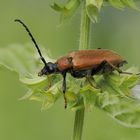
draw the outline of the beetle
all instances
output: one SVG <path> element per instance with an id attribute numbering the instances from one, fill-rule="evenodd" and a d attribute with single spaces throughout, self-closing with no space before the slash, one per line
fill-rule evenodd
<path id="1" fill-rule="evenodd" d="M 63 77 L 63 82 L 62 86 L 64 95 L 65 105 L 65 109 L 67 106 L 67 102 L 65 94 L 66 92 L 66 77 L 67 73 L 69 73 L 75 78 L 87 78 L 87 79 L 91 84 L 90 78 L 99 73 L 104 74 L 102 73 L 108 72 L 112 72 L 115 70 L 119 72 L 119 73 L 128 74 L 134 74 L 132 73 L 126 72 L 121 70 L 120 67 L 127 63 L 127 61 L 123 59 L 120 55 L 115 52 L 111 50 L 105 49 L 100 49 L 102 48 L 91 50 L 80 50 L 74 51 L 65 56 L 61 57 L 54 63 L 50 62 L 46 62 L 34 38 L 29 29 L 20 19 L 16 19 L 15 22 L 17 22 L 21 24 L 25 28 L 32 40 L 40 56 L 40 58 L 44 64 L 44 66 L 38 74 L 38 76 L 48 75 L 53 74 L 61 74 Z"/>

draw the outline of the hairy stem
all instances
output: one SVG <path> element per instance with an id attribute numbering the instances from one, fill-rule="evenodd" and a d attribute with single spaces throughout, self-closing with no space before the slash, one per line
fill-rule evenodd
<path id="1" fill-rule="evenodd" d="M 87 15 L 85 6 L 85 2 L 83 2 L 83 6 L 81 12 L 81 20 L 80 35 L 79 50 L 84 50 L 89 48 L 89 43 L 90 27 L 90 22 L 91 22 L 88 16 Z M 81 109 L 76 111 L 75 116 L 74 129 L 73 136 L 73 140 L 81 140 L 82 138 L 82 133 L 84 121 L 84 115 L 85 109 L 84 107 Z"/>

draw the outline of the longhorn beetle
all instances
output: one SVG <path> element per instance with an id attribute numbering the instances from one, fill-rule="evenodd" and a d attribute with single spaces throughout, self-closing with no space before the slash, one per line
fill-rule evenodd
<path id="1" fill-rule="evenodd" d="M 15 22 L 18 22 L 23 25 L 23 26 L 26 30 L 31 38 L 40 56 L 40 58 L 44 64 L 44 66 L 40 72 L 39 71 L 38 76 L 48 75 L 52 74 L 56 74 L 58 73 L 62 75 L 63 77 L 63 82 L 62 86 L 64 95 L 65 105 L 65 109 L 67 106 L 67 102 L 65 94 L 66 92 L 66 74 L 69 73 L 74 77 L 77 78 L 81 78 L 86 77 L 90 84 L 92 83 L 90 78 L 96 74 L 100 73 L 111 72 L 115 70 L 123 74 L 132 74 L 134 73 L 125 72 L 120 69 L 120 67 L 124 65 L 127 61 L 123 59 L 120 55 L 115 52 L 111 50 L 103 49 L 85 50 L 80 50 L 74 51 L 65 56 L 61 57 L 54 63 L 50 62 L 46 62 L 33 36 L 28 28 L 20 19 L 16 19 Z M 139 74 L 138 72 L 137 76 Z"/>

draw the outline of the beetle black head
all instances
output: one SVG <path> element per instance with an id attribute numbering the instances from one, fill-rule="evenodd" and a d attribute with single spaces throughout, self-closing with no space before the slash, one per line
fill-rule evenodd
<path id="1" fill-rule="evenodd" d="M 18 22 L 23 25 L 23 26 L 28 33 L 31 38 L 31 39 L 33 42 L 40 56 L 40 58 L 44 64 L 45 65 L 42 70 L 38 73 L 39 76 L 46 75 L 48 75 L 56 72 L 57 70 L 57 64 L 50 62 L 47 63 L 42 55 L 42 54 L 33 36 L 28 28 L 20 19 L 16 19 L 15 22 Z"/>
<path id="2" fill-rule="evenodd" d="M 56 63 L 48 62 L 38 74 L 38 76 L 40 76 L 52 74 L 57 72 L 57 64 Z"/>

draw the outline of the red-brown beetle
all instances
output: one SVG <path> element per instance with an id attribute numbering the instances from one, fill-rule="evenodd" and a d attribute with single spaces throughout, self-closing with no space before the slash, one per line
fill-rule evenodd
<path id="1" fill-rule="evenodd" d="M 94 76 L 95 74 L 109 72 L 116 70 L 120 73 L 129 74 L 133 74 L 131 73 L 122 71 L 122 70 L 118 68 L 124 65 L 123 64 L 127 63 L 127 61 L 123 59 L 120 55 L 110 50 L 104 49 L 86 50 L 80 50 L 72 52 L 67 55 L 60 58 L 54 63 L 50 62 L 46 62 L 43 56 L 42 55 L 40 50 L 35 40 L 27 26 L 26 26 L 21 20 L 17 19 L 14 21 L 21 23 L 24 27 L 28 33 L 31 38 L 37 49 L 41 59 L 45 66 L 43 68 L 39 73 L 38 75 L 40 76 L 44 75 L 48 75 L 56 73 L 58 73 L 62 74 L 63 78 L 63 86 L 62 84 L 65 101 L 65 109 L 67 105 L 66 97 L 65 99 L 66 85 L 66 74 L 69 73 L 74 77 L 77 78 L 81 78 L 85 77 L 88 78 Z"/>

